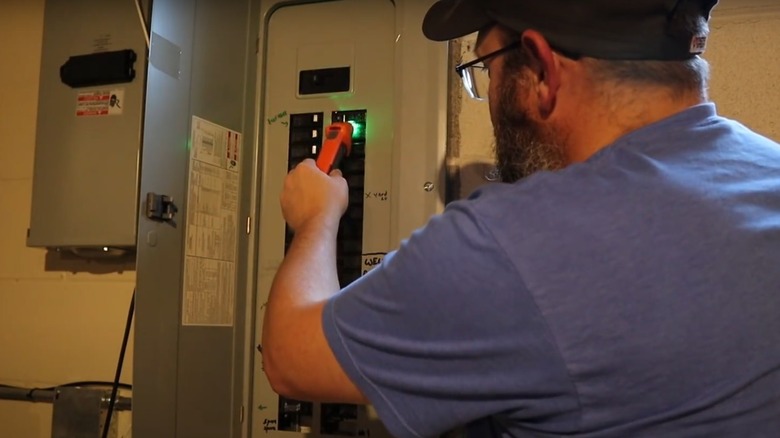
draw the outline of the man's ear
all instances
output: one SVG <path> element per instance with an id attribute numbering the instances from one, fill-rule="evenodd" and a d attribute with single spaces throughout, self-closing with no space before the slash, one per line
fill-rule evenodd
<path id="1" fill-rule="evenodd" d="M 529 91 L 536 93 L 541 117 L 546 118 L 552 113 L 556 106 L 557 96 L 561 83 L 561 66 L 558 58 L 545 38 L 538 32 L 534 30 L 527 30 L 522 35 L 521 39 L 523 48 L 528 54 L 529 67 L 533 75 L 534 88 Z"/>

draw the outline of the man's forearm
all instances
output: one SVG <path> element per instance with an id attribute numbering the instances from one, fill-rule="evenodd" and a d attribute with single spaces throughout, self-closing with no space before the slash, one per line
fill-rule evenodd
<path id="1" fill-rule="evenodd" d="M 268 306 L 268 312 L 284 312 L 316 303 L 326 300 L 340 289 L 336 267 L 336 240 L 337 228 L 326 224 L 312 224 L 296 232 L 284 260 L 280 266 L 271 288 Z"/>
<path id="2" fill-rule="evenodd" d="M 296 166 L 286 177 L 280 199 L 280 204 L 285 221 L 295 230 L 294 238 L 272 284 L 264 316 L 262 339 L 262 358 L 264 371 L 273 390 L 286 397 L 302 400 L 354 403 L 365 403 L 365 397 L 346 374 L 331 348 L 323 323 L 327 300 L 340 290 L 336 265 L 336 243 L 339 221 L 348 205 L 348 186 L 338 170 L 327 175 L 317 168 L 314 160 L 307 159 Z"/>
<path id="3" fill-rule="evenodd" d="M 306 383 L 306 377 L 311 374 L 311 359 L 320 357 L 327 353 L 324 338 L 316 343 L 315 339 L 321 338 L 321 314 L 324 301 L 339 290 L 336 266 L 336 227 L 317 224 L 309 227 L 304 227 L 297 232 L 272 284 L 264 320 L 262 342 L 264 368 L 271 384 L 277 392 L 284 394 L 300 394 L 311 387 L 316 388 L 315 382 Z"/>

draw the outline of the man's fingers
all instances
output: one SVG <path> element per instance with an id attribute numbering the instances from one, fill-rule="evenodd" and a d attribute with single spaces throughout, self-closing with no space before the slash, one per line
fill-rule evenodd
<path id="1" fill-rule="evenodd" d="M 301 162 L 295 167 L 300 166 L 316 167 L 316 163 L 313 159 L 309 158 L 307 158 Z"/>

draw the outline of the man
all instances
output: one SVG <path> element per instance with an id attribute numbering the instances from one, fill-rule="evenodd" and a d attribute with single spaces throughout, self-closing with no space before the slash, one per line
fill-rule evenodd
<path id="1" fill-rule="evenodd" d="M 505 184 L 491 185 L 435 217 L 373 271 L 339 292 L 334 260 L 337 223 L 346 206 L 347 188 L 339 174 L 323 175 L 308 161 L 289 174 L 282 198 L 282 211 L 297 234 L 273 285 L 263 333 L 265 370 L 274 388 L 286 397 L 374 404 L 388 429 L 397 437 L 431 437 L 463 424 L 473 437 L 780 437 L 780 146 L 719 115 L 707 98 L 707 65 L 699 56 L 706 44 L 707 22 L 716 0 L 442 0 L 431 8 L 423 26 L 430 39 L 447 40 L 479 31 L 475 61 L 458 68 L 473 96 L 481 98 L 479 72 L 489 73 L 487 96 L 496 136 L 498 166 Z"/>

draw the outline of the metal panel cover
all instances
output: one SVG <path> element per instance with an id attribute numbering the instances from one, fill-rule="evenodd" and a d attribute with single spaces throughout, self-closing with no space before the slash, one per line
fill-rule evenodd
<path id="1" fill-rule="evenodd" d="M 138 169 L 145 76 L 145 41 L 133 2 L 46 0 L 45 10 L 31 219 L 27 242 L 29 246 L 56 248 L 89 247 L 109 247 L 126 248 L 135 246 L 137 203 Z M 135 78 L 131 82 L 73 88 L 63 83 L 60 77 L 60 69 L 71 57 L 131 49 L 137 54 Z"/>

